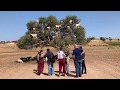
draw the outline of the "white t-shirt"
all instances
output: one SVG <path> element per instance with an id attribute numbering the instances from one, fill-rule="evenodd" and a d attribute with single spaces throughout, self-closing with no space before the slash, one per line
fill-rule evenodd
<path id="1" fill-rule="evenodd" d="M 63 51 L 59 51 L 57 52 L 58 56 L 58 59 L 62 59 L 66 56 Z"/>

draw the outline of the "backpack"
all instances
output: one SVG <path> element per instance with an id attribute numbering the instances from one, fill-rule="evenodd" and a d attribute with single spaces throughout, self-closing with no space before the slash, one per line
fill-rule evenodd
<path id="1" fill-rule="evenodd" d="M 53 53 L 51 52 L 50 58 L 50 62 L 53 63 L 55 62 L 55 59 Z"/>

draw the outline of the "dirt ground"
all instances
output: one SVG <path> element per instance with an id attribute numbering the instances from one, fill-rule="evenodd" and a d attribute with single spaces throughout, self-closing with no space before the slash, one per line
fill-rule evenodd
<path id="1" fill-rule="evenodd" d="M 27 62 L 20 64 L 16 62 L 18 58 L 25 56 L 30 56 L 34 57 L 39 49 L 35 50 L 22 50 L 18 49 L 15 45 L 0 45 L 0 79 L 120 79 L 120 47 L 114 47 L 110 48 L 103 46 L 105 47 L 97 46 L 91 46 L 91 47 L 86 46 L 82 47 L 85 49 L 86 53 L 86 60 L 87 74 L 83 74 L 82 77 L 78 78 L 75 78 L 75 70 L 73 60 L 70 60 L 70 67 L 69 65 L 70 71 L 70 76 L 63 77 L 65 76 L 58 77 L 58 62 L 56 61 L 54 65 L 55 74 L 57 75 L 53 76 L 48 76 L 47 73 L 47 64 L 45 61 L 44 71 L 44 75 L 42 76 L 36 75 L 33 70 L 37 68 L 37 63 L 34 61 Z M 51 48 L 54 53 L 56 53 L 56 49 L 52 48 Z M 73 49 L 73 46 L 72 46 L 68 48 L 71 50 Z M 46 49 L 45 47 L 44 50 Z"/>

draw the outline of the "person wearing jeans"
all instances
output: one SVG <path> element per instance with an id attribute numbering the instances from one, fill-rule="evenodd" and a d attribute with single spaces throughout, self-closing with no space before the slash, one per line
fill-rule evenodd
<path id="1" fill-rule="evenodd" d="M 82 68 L 81 70 L 82 66 L 81 63 L 82 65 L 82 59 L 81 52 L 82 54 L 82 49 L 79 48 L 77 44 L 75 44 L 74 47 L 73 53 L 72 53 L 74 61 L 74 62 L 75 67 L 76 75 L 75 77 L 79 78 L 77 77 L 82 77 Z"/>
<path id="2" fill-rule="evenodd" d="M 81 77 L 82 73 L 81 69 L 82 65 L 82 60 L 76 60 L 78 61 L 74 61 L 74 63 L 76 71 L 76 77 Z"/>
<path id="3" fill-rule="evenodd" d="M 54 76 L 54 67 L 53 63 L 49 62 L 47 62 L 48 66 L 48 75 L 51 76 L 51 75 Z"/>
<path id="4" fill-rule="evenodd" d="M 54 64 L 50 61 L 50 57 L 51 58 L 55 55 L 49 50 L 51 49 L 47 49 L 46 55 L 47 59 L 48 71 L 48 75 L 51 76 L 52 75 L 53 77 L 54 73 Z"/>

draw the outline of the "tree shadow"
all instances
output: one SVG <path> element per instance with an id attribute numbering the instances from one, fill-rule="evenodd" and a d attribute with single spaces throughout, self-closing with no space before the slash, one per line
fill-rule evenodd
<path id="1" fill-rule="evenodd" d="M 33 74 L 34 72 L 37 76 L 38 74 L 37 69 L 33 69 Z"/>
<path id="2" fill-rule="evenodd" d="M 75 75 L 71 74 L 66 75 L 70 77 L 75 77 Z"/>
<path id="3" fill-rule="evenodd" d="M 35 69 L 33 69 L 33 74 L 34 72 L 37 76 L 38 75 L 38 71 Z M 48 76 L 48 73 L 44 73 L 42 74 Z"/>
<path id="4" fill-rule="evenodd" d="M 47 76 L 48 76 L 48 73 L 42 73 Z"/>
<path id="5" fill-rule="evenodd" d="M 72 73 L 77 73 L 74 71 L 69 71 Z"/>
<path id="6" fill-rule="evenodd" d="M 55 71 L 53 72 L 59 73 L 59 71 Z"/>
<path id="7" fill-rule="evenodd" d="M 76 73 L 75 71 L 69 71 L 72 72 L 68 74 L 66 75 L 69 77 L 75 77 L 75 75 L 71 74 L 72 73 Z M 53 71 L 57 73 L 55 75 L 59 77 L 59 71 Z M 63 76 L 64 76 L 64 74 L 60 75 Z M 61 73 L 63 73 L 62 71 Z"/>
<path id="8" fill-rule="evenodd" d="M 34 72 L 37 72 L 37 69 L 33 69 Z"/>

